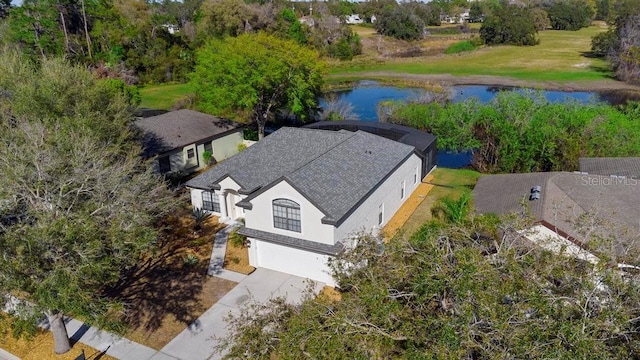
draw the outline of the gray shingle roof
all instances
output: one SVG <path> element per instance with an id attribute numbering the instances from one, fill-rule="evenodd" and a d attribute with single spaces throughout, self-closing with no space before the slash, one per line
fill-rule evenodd
<path id="1" fill-rule="evenodd" d="M 344 246 L 341 242 L 331 245 L 321 243 L 273 233 L 258 230 L 244 227 L 243 227 L 238 230 L 239 234 L 249 237 L 256 238 L 273 243 L 279 244 L 300 249 L 328 255 L 336 255 L 344 250 Z"/>
<path id="2" fill-rule="evenodd" d="M 374 134 L 406 144 L 413 146 L 421 153 L 426 153 L 429 147 L 436 141 L 436 137 L 429 133 L 417 129 L 395 124 L 375 122 L 368 122 L 353 120 L 346 120 L 344 121 L 321 121 L 305 125 L 306 128 L 333 130 L 344 129 L 350 131 L 355 131 L 360 130 Z"/>
<path id="3" fill-rule="evenodd" d="M 579 158 L 580 171 L 590 174 L 613 176 L 611 175 L 630 177 L 636 179 L 640 179 L 640 157 L 620 157 L 616 158 Z"/>
<path id="4" fill-rule="evenodd" d="M 159 115 L 141 119 L 135 121 L 135 125 L 143 131 L 144 135 L 144 141 L 145 155 L 149 156 L 181 148 L 187 145 L 193 144 L 208 138 L 213 138 L 242 127 L 242 125 L 229 120 L 206 114 L 190 110 L 183 109 L 166 113 Z"/>
<path id="5" fill-rule="evenodd" d="M 243 194 L 252 194 L 246 199 L 249 201 L 278 180 L 283 179 L 287 181 L 323 211 L 329 221 L 339 221 L 353 209 L 414 151 L 413 147 L 361 131 L 354 132 L 321 130 L 298 128 L 282 128 L 261 141 L 197 177 L 187 182 L 186 186 L 205 189 L 216 188 L 215 184 L 228 175 L 241 186 Z"/>
<path id="6" fill-rule="evenodd" d="M 547 196 L 546 186 L 548 179 L 557 173 L 546 173 L 508 174 L 489 175 L 481 176 L 475 186 L 473 192 L 474 205 L 480 213 L 494 213 L 498 214 L 517 213 L 527 212 L 537 219 L 542 219 L 544 196 Z M 533 201 L 528 200 L 531 188 L 538 185 L 542 187 L 541 199 Z M 524 202 L 525 207 L 521 206 Z"/>
<path id="7" fill-rule="evenodd" d="M 629 178 L 625 179 L 607 176 L 562 172 L 545 173 L 487 175 L 480 178 L 473 191 L 474 204 L 479 213 L 494 213 L 498 214 L 523 213 L 523 203 L 535 220 L 543 220 L 564 231 L 574 238 L 580 239 L 584 237 L 580 230 L 581 221 L 580 216 L 588 212 L 612 224 L 615 228 L 631 230 L 636 235 L 640 230 L 640 180 Z M 541 199 L 530 201 L 528 198 L 531 188 L 536 185 L 542 186 Z"/>

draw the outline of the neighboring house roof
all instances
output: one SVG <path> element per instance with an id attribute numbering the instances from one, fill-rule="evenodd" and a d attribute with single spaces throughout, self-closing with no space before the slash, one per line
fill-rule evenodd
<path id="1" fill-rule="evenodd" d="M 244 205 L 264 190 L 284 180 L 319 208 L 326 216 L 325 221 L 338 223 L 345 217 L 415 151 L 413 147 L 364 132 L 333 131 L 284 127 L 240 153 L 186 183 L 189 187 L 205 189 L 218 189 L 217 183 L 228 176 L 241 186 L 240 194 L 252 194 L 243 201 Z"/>
<path id="2" fill-rule="evenodd" d="M 622 157 L 608 158 L 602 157 L 604 158 L 580 158 L 579 161 L 580 171 L 585 173 L 608 176 L 622 176 L 636 179 L 640 179 L 640 157 Z"/>
<path id="3" fill-rule="evenodd" d="M 145 151 L 145 156 L 151 156 L 169 151 L 202 141 L 215 138 L 237 130 L 243 126 L 230 120 L 190 110 L 183 109 L 166 113 L 159 115 L 141 119 L 135 121 L 135 125 L 143 131 L 144 135 L 143 144 Z"/>
<path id="4" fill-rule="evenodd" d="M 487 175 L 480 178 L 473 191 L 474 205 L 480 213 L 491 213 L 502 214 L 530 212 L 536 221 L 541 221 L 552 225 L 569 236 L 581 240 L 584 236 L 580 229 L 580 216 L 590 212 L 598 218 L 606 219 L 619 229 L 626 228 L 636 235 L 640 230 L 638 220 L 640 213 L 638 206 L 640 202 L 640 184 L 639 180 L 596 175 L 562 172 L 541 173 Z M 541 195 L 539 200 L 528 200 L 533 186 L 542 186 Z"/>

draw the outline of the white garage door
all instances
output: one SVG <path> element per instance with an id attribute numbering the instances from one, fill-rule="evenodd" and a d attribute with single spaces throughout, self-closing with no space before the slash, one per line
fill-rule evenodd
<path id="1" fill-rule="evenodd" d="M 336 286 L 329 273 L 329 269 L 327 263 L 329 256 L 292 248 L 271 243 L 254 239 L 251 239 L 250 258 L 251 265 L 255 267 L 261 267 L 294 275 L 307 278 L 324 283 L 330 286 Z"/>

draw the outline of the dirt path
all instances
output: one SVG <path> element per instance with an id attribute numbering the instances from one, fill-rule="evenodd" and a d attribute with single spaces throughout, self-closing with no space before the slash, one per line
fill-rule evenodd
<path id="1" fill-rule="evenodd" d="M 416 74 L 389 72 L 357 72 L 359 73 L 337 74 L 332 75 L 328 77 L 356 77 L 364 79 L 396 79 L 409 80 L 413 82 L 435 83 L 439 83 L 447 85 L 484 85 L 503 86 L 524 87 L 548 90 L 571 91 L 603 91 L 622 90 L 640 93 L 640 86 L 636 86 L 611 79 L 609 80 L 570 82 L 534 81 L 516 79 L 507 77 L 482 75 L 459 76 L 455 76 L 448 74 Z"/>

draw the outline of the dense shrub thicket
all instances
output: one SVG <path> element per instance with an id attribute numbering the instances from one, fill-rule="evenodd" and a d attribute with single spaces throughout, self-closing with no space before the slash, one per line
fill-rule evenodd
<path id="1" fill-rule="evenodd" d="M 530 359 L 636 359 L 640 354 L 637 310 L 640 305 L 640 286 L 636 280 L 626 281 L 614 267 L 594 268 L 591 264 L 538 249 L 527 248 L 521 244 L 522 233 L 512 230 L 526 224 L 506 223 L 498 225 L 500 236 L 492 232 L 491 221 L 475 219 L 462 225 L 427 224 L 409 239 L 397 238 L 386 244 L 382 253 L 379 243 L 369 237 L 359 236 L 356 250 L 341 255 L 332 265 L 343 289 L 341 301 L 333 301 L 328 297 L 310 298 L 299 306 L 288 305 L 282 300 L 256 305 L 232 317 L 229 341 L 230 358 L 274 359 L 299 359 L 309 357 L 320 359 L 350 358 L 359 359 L 494 359 L 503 358 Z M 344 264 L 361 264 L 356 267 Z"/>
<path id="2" fill-rule="evenodd" d="M 501 92 L 491 103 L 483 104 L 474 99 L 459 103 L 442 104 L 392 103 L 386 110 L 389 122 L 399 123 L 425 130 L 438 136 L 438 147 L 459 150 L 474 149 L 474 162 L 478 170 L 489 172 L 521 172 L 561 170 L 570 171 L 578 169 L 578 158 L 586 156 L 640 156 L 640 114 L 633 111 L 623 111 L 603 103 L 591 103 L 585 104 L 575 101 L 551 103 L 538 93 Z"/>

